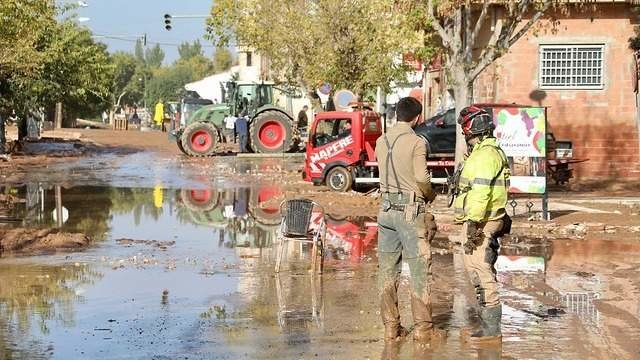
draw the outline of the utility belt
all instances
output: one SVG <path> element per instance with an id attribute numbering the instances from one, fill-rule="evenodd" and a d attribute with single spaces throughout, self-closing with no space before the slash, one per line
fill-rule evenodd
<path id="1" fill-rule="evenodd" d="M 391 210 L 395 211 L 402 212 L 406 221 L 410 222 L 414 221 L 419 214 L 426 213 L 427 209 L 427 205 L 422 198 L 416 198 L 415 194 L 403 193 L 383 193 L 381 208 L 382 206 L 382 211 L 387 212 Z"/>
<path id="2" fill-rule="evenodd" d="M 415 203 L 421 204 L 425 204 L 424 198 L 416 196 L 416 194 L 412 192 L 406 192 L 390 193 L 384 192 L 386 193 L 382 193 L 382 199 L 388 201 L 392 204 L 403 205 Z"/>
<path id="3" fill-rule="evenodd" d="M 388 210 L 392 210 L 404 212 L 406 210 L 407 210 L 412 207 L 415 207 L 416 214 L 426 213 L 426 205 L 422 204 L 417 204 L 413 205 L 407 204 L 390 204 Z M 385 207 L 383 202 L 383 204 L 383 211 Z"/>

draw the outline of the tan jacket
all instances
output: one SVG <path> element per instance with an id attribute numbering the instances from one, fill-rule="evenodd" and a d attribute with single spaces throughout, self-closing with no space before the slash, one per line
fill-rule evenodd
<path id="1" fill-rule="evenodd" d="M 377 139 L 376 146 L 376 156 L 378 161 L 380 176 L 380 189 L 382 193 L 388 192 L 393 193 L 401 192 L 408 193 L 413 193 L 427 201 L 431 201 L 435 196 L 431 184 L 431 178 L 426 165 L 427 155 L 426 142 L 415 133 L 408 123 L 398 122 L 394 127 Z M 388 159 L 388 149 L 385 134 L 389 145 L 393 148 L 390 159 Z"/>

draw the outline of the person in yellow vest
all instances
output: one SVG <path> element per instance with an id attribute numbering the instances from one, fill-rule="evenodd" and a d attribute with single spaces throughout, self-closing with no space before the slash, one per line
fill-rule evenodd
<path id="1" fill-rule="evenodd" d="M 463 166 L 458 183 L 458 193 L 455 203 L 455 217 L 457 222 L 463 223 L 462 234 L 464 251 L 463 255 L 464 267 L 475 289 L 478 303 L 481 326 L 474 330 L 466 330 L 462 332 L 463 337 L 473 341 L 501 341 L 501 322 L 502 308 L 498 294 L 495 264 L 497 260 L 499 247 L 499 238 L 510 231 L 511 223 L 505 209 L 508 195 L 510 172 L 507 158 L 493 134 L 495 127 L 491 115 L 483 109 L 475 106 L 470 106 L 461 111 L 458 120 L 468 145 L 472 148 Z"/>
<path id="2" fill-rule="evenodd" d="M 154 207 L 158 208 L 162 208 L 163 206 L 163 189 L 161 185 L 156 185 L 153 190 Z"/>
<path id="3" fill-rule="evenodd" d="M 164 105 L 162 100 L 161 98 L 155 106 L 154 119 L 155 124 L 159 127 L 160 127 L 161 129 L 164 118 Z"/>

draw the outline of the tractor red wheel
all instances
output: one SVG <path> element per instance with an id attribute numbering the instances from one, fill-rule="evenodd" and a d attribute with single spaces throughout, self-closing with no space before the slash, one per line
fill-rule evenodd
<path id="1" fill-rule="evenodd" d="M 271 120 L 263 123 L 258 130 L 258 137 L 262 145 L 267 148 L 275 150 L 282 147 L 282 145 L 285 135 L 285 130 L 283 125 L 277 121 Z"/>
<path id="2" fill-rule="evenodd" d="M 191 190 L 190 193 L 190 197 L 193 201 L 194 203 L 201 204 L 209 202 L 213 196 L 211 190 Z"/>
<path id="3" fill-rule="evenodd" d="M 218 205 L 219 201 L 219 194 L 217 191 L 209 189 L 192 189 L 194 190 L 182 189 L 180 197 L 185 206 L 191 210 L 196 211 L 209 211 L 213 209 Z"/>
<path id="4" fill-rule="evenodd" d="M 271 204 L 267 206 L 263 205 L 265 203 L 282 195 L 282 189 L 276 186 L 267 186 L 269 187 L 255 188 L 251 189 L 250 211 L 254 219 L 259 223 L 267 225 L 274 225 L 280 223 L 279 203 Z"/>
<path id="5" fill-rule="evenodd" d="M 218 131 L 214 125 L 206 123 L 195 123 L 188 126 L 184 131 L 181 138 L 182 147 L 183 147 L 186 153 L 192 156 L 210 156 L 214 154 L 218 138 Z"/>
<path id="6" fill-rule="evenodd" d="M 253 151 L 257 153 L 277 153 L 290 151 L 294 145 L 293 134 L 292 119 L 283 113 L 276 111 L 265 111 L 252 120 L 250 128 L 250 140 Z"/>

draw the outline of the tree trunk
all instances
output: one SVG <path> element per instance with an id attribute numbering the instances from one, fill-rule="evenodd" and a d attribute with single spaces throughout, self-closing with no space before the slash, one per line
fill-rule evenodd
<path id="1" fill-rule="evenodd" d="M 455 104 L 456 117 L 459 115 L 461 110 L 473 103 L 473 94 L 472 81 L 470 81 L 463 75 L 454 75 L 453 89 Z M 467 151 L 467 145 L 463 135 L 461 125 L 456 122 L 456 142 L 455 161 L 456 165 L 464 160 L 464 156 Z"/>

